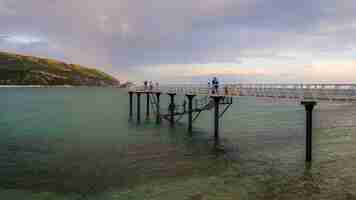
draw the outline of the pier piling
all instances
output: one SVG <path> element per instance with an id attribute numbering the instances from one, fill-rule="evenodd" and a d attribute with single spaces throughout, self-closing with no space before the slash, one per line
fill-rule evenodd
<path id="1" fill-rule="evenodd" d="M 174 121 L 175 105 L 174 99 L 176 94 L 177 93 L 168 93 L 168 94 L 170 97 L 169 111 L 170 113 L 170 124 L 173 125 L 174 125 L 175 121 Z"/>
<path id="2" fill-rule="evenodd" d="M 133 116 L 133 93 L 131 90 L 129 93 L 129 105 L 130 103 L 129 107 L 130 105 L 129 110 L 129 119 L 131 120 Z"/>
<path id="3" fill-rule="evenodd" d="M 150 116 L 150 94 L 148 91 L 146 94 L 146 120 L 149 120 Z"/>
<path id="4" fill-rule="evenodd" d="M 191 133 L 192 131 L 192 126 L 193 116 L 192 118 L 193 114 L 193 99 L 195 96 L 196 95 L 188 94 L 186 95 L 188 99 L 188 132 Z"/>
<path id="5" fill-rule="evenodd" d="M 311 162 L 312 160 L 312 122 L 313 121 L 312 114 L 314 107 L 317 103 L 314 101 L 302 101 L 301 104 L 305 106 L 306 114 L 306 162 Z"/>
<path id="6" fill-rule="evenodd" d="M 141 119 L 140 118 L 140 111 L 141 113 L 140 109 L 141 103 L 140 99 L 141 93 L 136 93 L 137 97 L 137 123 L 140 123 Z"/>
<path id="7" fill-rule="evenodd" d="M 212 97 L 214 101 L 214 138 L 215 146 L 216 148 L 219 144 L 219 117 L 220 119 L 219 112 L 219 104 L 222 97 L 220 96 L 212 96 Z"/>
<path id="8" fill-rule="evenodd" d="M 156 124 L 159 124 L 161 120 L 160 113 L 160 97 L 161 93 L 156 93 L 157 102 L 156 103 L 156 112 L 157 110 L 156 115 Z"/>

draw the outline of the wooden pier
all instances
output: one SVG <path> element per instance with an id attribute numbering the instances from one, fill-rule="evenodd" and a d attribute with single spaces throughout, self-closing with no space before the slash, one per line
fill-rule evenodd
<path id="1" fill-rule="evenodd" d="M 150 118 L 150 105 L 152 108 L 152 112 L 156 117 L 156 123 L 159 124 L 163 120 L 167 120 L 172 127 L 177 121 L 181 120 L 184 115 L 188 115 L 187 128 L 188 133 L 192 134 L 193 128 L 193 122 L 198 119 L 202 112 L 207 111 L 214 110 L 214 141 L 215 147 L 219 146 L 220 137 L 219 133 L 220 129 L 220 120 L 233 103 L 233 99 L 242 96 L 252 96 L 257 98 L 266 97 L 281 99 L 293 99 L 300 102 L 305 108 L 306 114 L 306 162 L 310 163 L 312 160 L 312 116 L 313 110 L 317 103 L 325 101 L 352 102 L 356 102 L 356 84 L 309 84 L 305 85 L 301 84 L 287 84 L 283 85 L 279 84 L 237 84 L 233 85 L 226 85 L 221 89 L 213 93 L 211 89 L 205 87 L 193 86 L 167 86 L 154 90 L 145 90 L 141 87 L 132 88 L 129 92 L 129 100 L 130 104 L 129 115 L 131 121 L 133 117 L 133 101 L 134 95 L 136 95 L 137 105 L 137 123 L 141 123 L 140 108 L 141 104 L 140 95 L 146 95 L 146 119 Z M 160 103 L 160 96 L 164 94 L 170 96 L 170 99 L 167 112 L 162 111 Z M 175 100 L 176 95 L 184 96 L 188 103 L 188 106 L 184 105 L 178 105 Z"/>
<path id="2" fill-rule="evenodd" d="M 146 95 L 146 120 L 148 120 L 150 116 L 150 106 L 154 109 L 152 112 L 156 118 L 156 123 L 159 124 L 163 119 L 169 122 L 171 126 L 174 126 L 177 121 L 181 120 L 184 115 L 188 115 L 188 125 L 187 129 L 190 134 L 193 130 L 193 122 L 199 117 L 202 112 L 207 111 L 214 109 L 214 142 L 216 146 L 219 144 L 219 123 L 220 119 L 233 103 L 233 98 L 231 97 L 216 94 L 197 98 L 195 94 L 187 93 L 189 94 L 184 94 L 188 101 L 188 106 L 184 105 L 185 106 L 179 105 L 175 102 L 175 98 L 177 93 L 170 92 L 164 93 L 170 97 L 170 99 L 167 112 L 162 112 L 160 101 L 161 91 L 129 91 L 129 101 L 130 105 L 129 110 L 129 119 L 132 120 L 133 116 L 133 99 L 136 95 L 136 114 L 137 124 L 141 123 L 141 96 Z M 193 101 L 195 97 L 195 105 Z M 219 111 L 222 106 L 221 112 Z"/>

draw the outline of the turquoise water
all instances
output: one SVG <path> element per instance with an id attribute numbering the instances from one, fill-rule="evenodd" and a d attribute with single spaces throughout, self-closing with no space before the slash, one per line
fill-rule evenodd
<path id="1" fill-rule="evenodd" d="M 275 101 L 268 99 L 257 100 L 253 98 L 235 98 L 233 107 L 225 114 L 221 123 L 221 141 L 225 151 L 219 152 L 213 151 L 213 120 L 211 111 L 203 113 L 194 124 L 194 131 L 191 137 L 187 132 L 185 117 L 174 127 L 170 127 L 166 121 L 159 126 L 154 124 L 154 117 L 140 125 L 128 121 L 128 96 L 125 90 L 110 88 L 0 88 L 0 195 L 6 199 L 356 199 L 356 181 L 356 105 L 321 104 L 316 108 L 314 117 L 313 160 L 312 167 L 304 164 L 305 116 L 304 108 L 296 103 Z M 164 94 L 162 102 L 162 109 L 167 109 L 168 98 Z M 142 97 L 142 119 L 144 119 L 144 97 Z M 182 96 L 176 102 L 182 103 Z"/>

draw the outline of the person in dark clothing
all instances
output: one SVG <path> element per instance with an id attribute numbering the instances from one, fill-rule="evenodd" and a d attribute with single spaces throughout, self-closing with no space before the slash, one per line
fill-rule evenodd
<path id="1" fill-rule="evenodd" d="M 149 83 L 149 90 L 152 91 L 153 89 L 153 82 L 151 80 Z"/>
<path id="2" fill-rule="evenodd" d="M 212 94 L 215 94 L 215 89 L 216 81 L 215 76 L 212 80 Z"/>
<path id="3" fill-rule="evenodd" d="M 219 83 L 217 78 L 215 77 L 214 77 L 212 82 L 214 90 L 213 89 L 214 93 L 218 94 Z"/>
<path id="4" fill-rule="evenodd" d="M 147 90 L 148 85 L 148 81 L 144 81 L 144 90 Z"/>

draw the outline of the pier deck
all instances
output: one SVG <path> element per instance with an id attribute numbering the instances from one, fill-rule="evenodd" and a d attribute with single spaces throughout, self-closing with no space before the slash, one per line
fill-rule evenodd
<path id="1" fill-rule="evenodd" d="M 149 92 L 156 93 L 156 92 L 165 93 L 174 93 L 178 95 L 183 95 L 190 94 L 198 96 L 212 96 L 216 95 L 221 96 L 228 97 L 249 96 L 258 98 L 265 97 L 279 99 L 294 99 L 298 101 L 310 100 L 320 102 L 325 101 L 356 102 L 356 84 L 225 84 L 220 87 L 217 94 L 212 94 L 212 90 L 204 85 L 168 85 L 159 87 Z M 130 91 L 144 92 L 143 87 L 133 87 Z"/>

